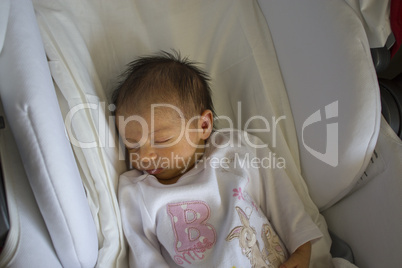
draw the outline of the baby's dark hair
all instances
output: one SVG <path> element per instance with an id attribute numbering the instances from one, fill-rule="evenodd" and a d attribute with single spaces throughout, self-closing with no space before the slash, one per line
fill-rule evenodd
<path id="1" fill-rule="evenodd" d="M 196 66 L 196 63 L 192 62 L 186 58 L 182 58 L 179 52 L 170 53 L 162 51 L 156 55 L 140 57 L 129 64 L 127 69 L 122 75 L 123 79 L 114 91 L 112 97 L 112 102 L 116 107 L 115 114 L 124 111 L 135 111 L 142 108 L 142 105 L 147 105 L 155 103 L 168 103 L 173 104 L 181 109 L 185 117 L 190 117 L 201 114 L 204 110 L 209 109 L 214 113 L 213 105 L 209 83 L 210 79 L 207 73 Z"/>

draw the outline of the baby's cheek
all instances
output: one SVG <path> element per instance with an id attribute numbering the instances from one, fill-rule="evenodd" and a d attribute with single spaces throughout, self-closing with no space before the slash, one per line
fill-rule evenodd
<path id="1" fill-rule="evenodd" d="M 139 157 L 138 153 L 133 152 L 130 150 L 128 150 L 126 156 L 127 157 L 126 162 L 127 163 L 131 166 L 135 168 L 137 167 L 133 166 L 135 163 L 139 161 Z"/>

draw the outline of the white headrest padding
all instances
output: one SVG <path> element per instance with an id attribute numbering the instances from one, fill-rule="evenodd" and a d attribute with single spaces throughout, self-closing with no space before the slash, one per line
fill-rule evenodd
<path id="1" fill-rule="evenodd" d="M 37 202 L 51 237 L 55 249 L 63 267 L 92 267 L 96 264 L 98 248 L 97 236 L 94 223 L 91 216 L 79 173 L 68 141 L 65 135 L 64 126 L 54 89 L 31 1 L 27 0 L 12 0 L 11 5 L 8 26 L 3 49 L 0 55 L 0 88 L 1 98 L 7 118 L 17 143 L 22 160 Z"/>
<path id="2" fill-rule="evenodd" d="M 342 1 L 322 1 L 318 0 L 298 1 L 282 0 L 284 1 L 259 1 L 270 28 L 294 118 L 298 137 L 302 172 L 313 200 L 321 210 L 340 200 L 353 186 L 363 173 L 371 157 L 378 135 L 380 123 L 380 102 L 378 85 L 374 68 L 371 59 L 368 41 L 361 22 L 350 7 Z"/>
<path id="3" fill-rule="evenodd" d="M 391 32 L 390 17 L 390 0 L 345 0 L 346 3 L 354 10 L 356 14 L 362 22 L 371 48 L 384 47 Z"/>
<path id="4" fill-rule="evenodd" d="M 6 33 L 8 19 L 10 8 L 10 0 L 2 0 L 4 1 L 0 1 L 0 54 L 1 52 L 3 47 L 5 35 Z"/>

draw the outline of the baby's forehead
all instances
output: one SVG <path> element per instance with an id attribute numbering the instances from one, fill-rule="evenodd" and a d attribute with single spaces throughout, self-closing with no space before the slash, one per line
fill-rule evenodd
<path id="1" fill-rule="evenodd" d="M 150 104 L 137 106 L 130 109 L 126 109 L 118 113 L 125 118 L 132 116 L 138 116 L 144 118 L 145 120 L 154 119 L 176 120 L 185 119 L 185 113 L 183 108 L 175 104 L 169 103 L 152 103 Z"/>

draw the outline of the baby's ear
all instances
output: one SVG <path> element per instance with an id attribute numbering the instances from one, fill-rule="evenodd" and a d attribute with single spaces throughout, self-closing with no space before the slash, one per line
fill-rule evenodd
<path id="1" fill-rule="evenodd" d="M 202 129 L 201 136 L 202 139 L 204 140 L 208 139 L 212 132 L 213 126 L 213 114 L 211 110 L 206 110 L 204 111 L 203 111 L 199 120 L 199 129 Z"/>

